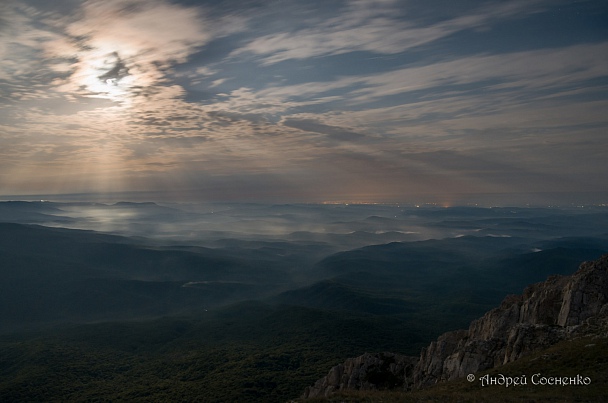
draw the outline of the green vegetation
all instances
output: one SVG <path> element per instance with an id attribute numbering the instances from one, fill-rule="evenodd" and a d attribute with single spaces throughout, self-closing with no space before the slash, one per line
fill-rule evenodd
<path id="1" fill-rule="evenodd" d="M 228 402 L 284 402 L 297 397 L 305 387 L 327 373 L 328 369 L 350 356 L 356 356 L 365 351 L 391 351 L 416 355 L 422 342 L 403 322 L 370 316 L 358 316 L 298 307 L 273 307 L 262 304 L 246 304 L 232 307 L 199 319 L 165 319 L 144 322 L 106 323 L 65 327 L 34 334 L 0 337 L 0 393 L 3 401 L 116 401 L 137 400 L 150 402 L 183 401 Z M 497 385 L 482 387 L 478 380 L 472 383 L 461 380 L 414 392 L 385 391 L 379 392 L 366 391 L 341 393 L 327 400 L 319 399 L 312 401 L 353 402 L 480 402 L 549 401 L 555 402 L 601 401 L 602 396 L 608 396 L 608 340 L 585 338 L 564 342 L 511 364 L 475 375 L 477 379 L 484 375 L 527 376 L 528 385 L 507 388 Z M 589 376 L 593 382 L 588 386 L 551 387 L 531 385 L 530 379 L 535 372 L 547 376 Z"/>
<path id="2" fill-rule="evenodd" d="M 66 327 L 35 334 L 0 337 L 0 395 L 8 401 L 108 401 L 142 399 L 146 401 L 281 402 L 296 397 L 309 385 L 346 357 L 357 355 L 364 351 L 394 350 L 415 355 L 425 342 L 401 321 L 380 317 L 346 314 L 289 306 L 275 307 L 253 303 L 235 306 L 199 319 L 166 319 L 144 322 L 104 323 Z"/>

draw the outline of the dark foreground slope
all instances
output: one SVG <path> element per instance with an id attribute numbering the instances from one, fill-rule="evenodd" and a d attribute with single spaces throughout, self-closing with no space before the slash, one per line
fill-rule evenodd
<path id="1" fill-rule="evenodd" d="M 575 274 L 567 277 L 553 276 L 543 282 L 528 287 L 522 295 L 507 297 L 501 305 L 471 323 L 468 330 L 448 332 L 425 348 L 418 359 L 386 353 L 373 355 L 368 354 L 345 362 L 333 368 L 328 375 L 306 389 L 303 397 L 328 397 L 337 391 L 350 390 L 396 389 L 407 390 L 417 390 L 451 380 L 466 378 L 470 381 L 487 379 L 481 386 L 506 386 L 505 380 L 492 382 L 480 372 L 515 362 L 533 353 L 565 341 L 570 342 L 570 347 L 580 345 L 572 342 L 582 339 L 598 341 L 585 344 L 585 348 L 595 349 L 597 343 L 605 345 L 608 338 L 608 254 L 595 261 L 583 263 Z M 596 387 L 607 389 L 602 382 L 608 375 L 608 354 L 605 350 L 594 357 L 593 365 L 586 369 L 576 365 L 569 369 L 563 362 L 538 369 L 537 373 L 512 375 L 529 379 L 524 382 L 534 386 L 543 385 L 542 376 L 561 379 L 559 386 L 588 387 L 593 383 L 590 372 L 593 367 Z M 567 343 L 562 345 L 565 351 L 571 351 Z M 555 386 L 553 381 L 544 381 L 550 386 Z M 581 356 L 589 355 L 579 348 Z M 581 372 L 572 372 L 572 368 L 578 368 Z"/>
<path id="2" fill-rule="evenodd" d="M 413 353 L 411 346 L 421 342 L 403 322 L 386 318 L 347 314 L 296 307 L 273 307 L 265 304 L 249 302 L 197 317 L 160 319 L 153 321 L 101 323 L 48 329 L 43 332 L 0 336 L 0 400 L 20 402 L 85 401 L 135 401 L 158 402 L 193 401 L 214 402 L 284 402 L 320 376 L 333 362 L 367 348 L 382 350 L 392 348 Z"/>

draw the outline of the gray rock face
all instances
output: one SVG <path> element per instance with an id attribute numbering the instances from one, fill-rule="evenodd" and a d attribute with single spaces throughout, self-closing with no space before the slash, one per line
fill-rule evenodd
<path id="1" fill-rule="evenodd" d="M 411 357 L 390 353 L 371 354 L 367 353 L 359 357 L 347 359 L 344 363 L 333 367 L 325 377 L 320 379 L 312 386 L 306 388 L 302 398 L 326 397 L 336 391 L 347 389 L 367 390 L 374 389 L 387 389 L 404 388 L 406 380 L 412 379 L 412 372 L 418 360 L 417 357 Z"/>
<path id="2" fill-rule="evenodd" d="M 544 282 L 531 285 L 519 296 L 508 296 L 499 307 L 488 312 L 483 317 L 472 322 L 467 332 L 450 332 L 441 336 L 437 341 L 455 338 L 459 341 L 450 343 L 443 351 L 438 352 L 433 343 L 422 351 L 421 358 L 415 369 L 413 382 L 414 388 L 424 387 L 439 382 L 463 377 L 470 373 L 488 369 L 514 361 L 533 351 L 548 347 L 562 340 L 585 332 L 590 322 L 606 322 L 608 311 L 608 254 L 595 261 L 583 263 L 577 272 L 570 276 L 551 276 Z"/>
<path id="3" fill-rule="evenodd" d="M 577 272 L 570 276 L 551 276 L 544 282 L 529 286 L 521 296 L 507 296 L 500 306 L 488 312 L 482 317 L 472 322 L 468 330 L 461 330 L 445 333 L 423 350 L 419 358 L 400 356 L 393 354 L 374 355 L 368 354 L 347 361 L 333 368 L 327 376 L 319 380 L 314 386 L 307 388 L 303 397 L 327 396 L 335 391 L 343 389 L 372 389 L 379 388 L 377 383 L 369 381 L 369 375 L 379 367 L 392 376 L 404 376 L 403 380 L 392 386 L 406 389 L 419 388 L 462 377 L 469 374 L 499 366 L 518 359 L 533 351 L 548 347 L 562 340 L 586 334 L 596 334 L 608 338 L 608 254 L 595 261 L 583 263 Z M 386 357 L 394 357 L 389 365 Z"/>
<path id="4" fill-rule="evenodd" d="M 557 323 L 560 326 L 576 326 L 581 324 L 586 320 L 591 317 L 599 315 L 608 302 L 608 255 L 596 261 L 583 263 L 577 272 L 568 283 L 564 290 L 563 299 L 558 316 Z"/>

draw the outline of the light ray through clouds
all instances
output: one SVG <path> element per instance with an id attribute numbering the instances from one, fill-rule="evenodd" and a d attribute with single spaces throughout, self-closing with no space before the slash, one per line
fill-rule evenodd
<path id="1" fill-rule="evenodd" d="M 474 0 L 465 2 L 377 0 L 322 2 L 275 1 L 133 0 L 64 0 L 51 3 L 38 0 L 8 1 L 0 5 L 0 187 L 2 195 L 96 192 L 153 191 L 172 199 L 299 201 L 347 200 L 380 201 L 468 201 L 488 192 L 509 203 L 544 199 L 538 192 L 580 194 L 594 202 L 602 202 L 608 185 L 608 163 L 601 150 L 606 148 L 608 65 L 608 7 L 603 1 L 512 1 Z"/>

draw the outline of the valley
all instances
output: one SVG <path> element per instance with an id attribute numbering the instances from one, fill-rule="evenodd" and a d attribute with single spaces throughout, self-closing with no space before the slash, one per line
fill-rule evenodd
<path id="1" fill-rule="evenodd" d="M 249 401 L 282 402 L 299 396 L 302 390 L 346 358 L 369 352 L 387 351 L 416 356 L 424 346 L 444 332 L 468 327 L 469 322 L 500 303 L 507 294 L 521 293 L 527 285 L 545 280 L 548 275 L 574 273 L 581 261 L 594 259 L 608 251 L 608 211 L 600 206 L 583 209 L 531 208 L 462 208 L 320 205 L 239 205 L 202 207 L 130 203 L 103 204 L 91 205 L 40 202 L 0 203 L 0 332 L 0 394 L 16 401 L 102 400 L 191 401 Z M 92 230 L 104 216 L 104 231 Z M 186 217 L 181 230 L 178 217 Z"/>

